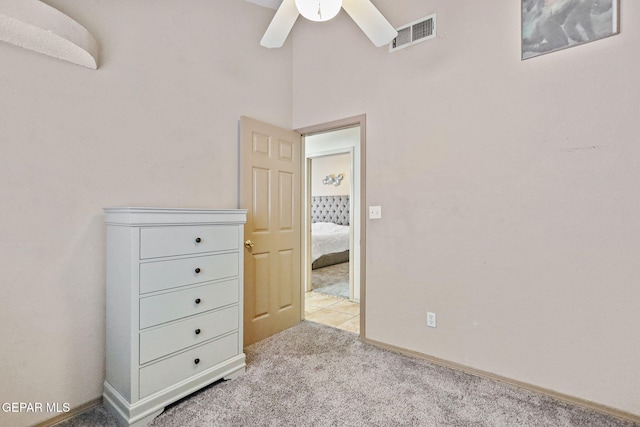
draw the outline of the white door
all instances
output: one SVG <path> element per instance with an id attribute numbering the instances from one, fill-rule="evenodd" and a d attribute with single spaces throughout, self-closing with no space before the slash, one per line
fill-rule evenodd
<path id="1" fill-rule="evenodd" d="M 301 170 L 302 149 L 300 134 L 246 117 L 240 118 L 240 207 L 248 210 L 245 228 L 244 305 L 244 346 L 251 344 L 297 324 L 302 320 L 301 289 Z"/>

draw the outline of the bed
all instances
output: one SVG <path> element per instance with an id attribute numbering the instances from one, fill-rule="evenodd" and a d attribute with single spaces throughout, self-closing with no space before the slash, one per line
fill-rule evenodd
<path id="1" fill-rule="evenodd" d="M 312 269 L 324 267 L 349 261 L 350 227 L 349 228 L 350 205 L 349 196 L 312 196 L 312 224 L 311 228 L 312 238 Z"/>

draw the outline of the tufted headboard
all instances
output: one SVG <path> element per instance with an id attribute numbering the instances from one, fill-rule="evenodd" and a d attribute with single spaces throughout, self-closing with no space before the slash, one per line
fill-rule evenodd
<path id="1" fill-rule="evenodd" d="M 312 196 L 312 222 L 329 222 L 349 226 L 350 208 L 350 203 L 349 196 Z"/>

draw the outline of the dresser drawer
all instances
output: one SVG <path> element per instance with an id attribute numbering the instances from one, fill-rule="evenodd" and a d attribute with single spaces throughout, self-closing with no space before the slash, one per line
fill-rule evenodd
<path id="1" fill-rule="evenodd" d="M 224 281 L 140 299 L 140 329 L 179 319 L 227 305 L 239 303 L 239 279 Z M 196 304 L 196 300 L 201 301 Z"/>
<path id="2" fill-rule="evenodd" d="M 140 369 L 139 374 L 139 387 L 140 399 L 168 387 L 172 386 L 190 377 L 217 365 L 238 354 L 239 342 L 239 334 L 235 333 L 189 350 Z"/>
<path id="3" fill-rule="evenodd" d="M 144 332 L 140 334 L 140 365 L 158 358 L 183 349 L 206 341 L 226 333 L 237 330 L 239 326 L 238 306 L 235 306 L 189 318 L 179 322 Z"/>
<path id="4" fill-rule="evenodd" d="M 238 276 L 239 272 L 239 253 L 221 254 L 163 261 L 140 263 L 140 290 L 141 294 L 193 284 Z"/>
<path id="5" fill-rule="evenodd" d="M 142 228 L 140 233 L 140 258 L 145 259 L 170 256 L 197 254 L 216 251 L 239 249 L 239 230 L 237 226 L 214 225 L 204 225 L 202 226 L 189 226 L 155 227 Z"/>

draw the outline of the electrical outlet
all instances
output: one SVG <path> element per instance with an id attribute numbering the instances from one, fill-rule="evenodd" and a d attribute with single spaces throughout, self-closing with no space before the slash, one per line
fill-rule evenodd
<path id="1" fill-rule="evenodd" d="M 427 314 L 427 326 L 430 327 L 435 328 L 437 327 L 437 323 L 436 314 L 437 313 L 429 312 Z"/>

